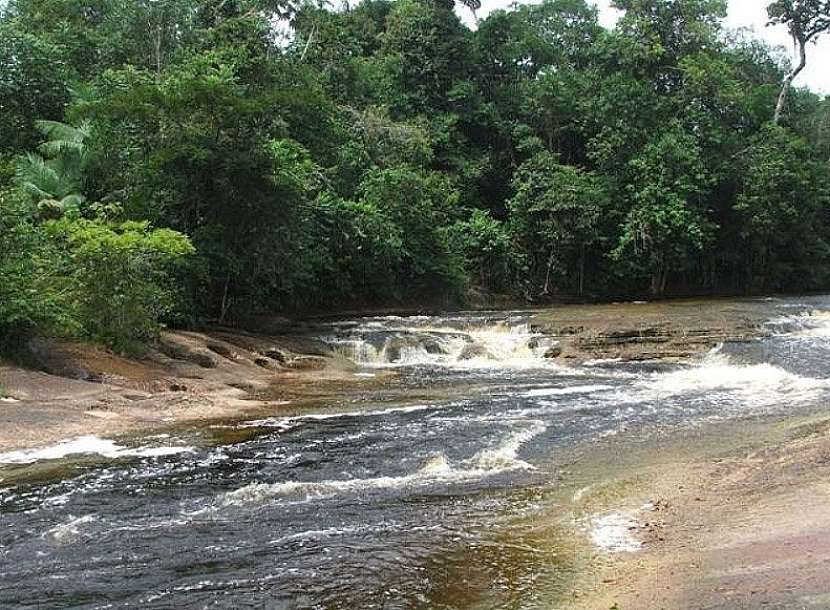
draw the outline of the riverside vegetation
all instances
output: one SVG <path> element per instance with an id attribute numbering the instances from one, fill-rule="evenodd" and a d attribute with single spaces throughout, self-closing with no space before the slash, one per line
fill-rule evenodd
<path id="1" fill-rule="evenodd" d="M 771 27 L 788 28 L 802 53 L 796 66 L 749 34 L 724 30 L 725 0 L 615 0 L 623 15 L 613 31 L 599 26 L 597 10 L 583 0 L 551 0 L 494 12 L 470 29 L 458 15 L 481 7 L 473 0 L 457 7 L 449 0 L 369 0 L 340 7 L 286 0 L 11 0 L 0 7 L 0 339 L 8 349 L 33 331 L 87 337 L 127 352 L 154 336 L 163 325 L 313 308 L 461 302 L 471 289 L 538 299 L 575 295 L 590 297 L 826 289 L 830 283 L 830 100 L 792 85 L 805 60 L 804 48 L 828 28 L 828 1 L 780 0 L 769 5 Z"/>

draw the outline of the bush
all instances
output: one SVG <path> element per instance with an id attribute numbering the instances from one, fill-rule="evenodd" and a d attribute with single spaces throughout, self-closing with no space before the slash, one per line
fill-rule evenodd
<path id="1" fill-rule="evenodd" d="M 396 270 L 401 261 L 403 238 L 402 230 L 385 214 L 370 204 L 343 200 L 334 196 L 325 195 L 317 202 L 315 231 L 320 238 L 321 245 L 320 249 L 325 258 L 318 267 L 318 283 L 325 288 L 320 300 L 330 303 L 374 303 L 388 301 L 390 288 L 395 286 L 397 281 Z"/>
<path id="2" fill-rule="evenodd" d="M 16 348 L 22 337 L 35 329 L 51 331 L 66 331 L 76 328 L 76 323 L 72 315 L 72 309 L 66 297 L 65 284 L 59 273 L 62 261 L 60 252 L 52 246 L 42 226 L 38 224 L 34 207 L 19 191 L 9 189 L 0 192 L 0 349 L 7 350 Z"/>
<path id="3" fill-rule="evenodd" d="M 474 210 L 469 219 L 457 222 L 449 227 L 449 237 L 454 249 L 463 259 L 469 276 L 481 287 L 496 292 L 503 292 L 509 288 L 512 256 L 511 251 L 510 236 L 503 224 L 489 215 L 486 211 Z"/>
<path id="4" fill-rule="evenodd" d="M 459 296 L 465 287 L 466 279 L 462 262 L 451 247 L 444 228 L 458 203 L 459 195 L 444 175 L 406 166 L 385 169 L 376 169 L 369 172 L 359 188 L 360 202 L 369 209 L 377 210 L 390 220 L 390 227 L 396 227 L 401 236 L 400 259 L 397 270 L 398 287 L 395 295 L 401 299 L 410 299 L 420 296 L 440 296 L 451 299 Z"/>
<path id="5" fill-rule="evenodd" d="M 155 337 L 163 326 L 163 322 L 176 312 L 182 292 L 176 285 L 175 277 L 195 250 L 186 236 L 168 229 L 151 229 L 147 222 L 127 222 L 111 225 L 97 221 L 65 218 L 47 223 L 46 229 L 65 249 L 69 262 L 69 288 L 84 334 L 121 351 L 134 352 L 142 343 Z"/>

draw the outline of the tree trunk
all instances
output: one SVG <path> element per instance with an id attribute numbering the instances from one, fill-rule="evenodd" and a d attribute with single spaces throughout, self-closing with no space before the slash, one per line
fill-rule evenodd
<path id="1" fill-rule="evenodd" d="M 807 41 L 802 37 L 793 38 L 798 46 L 799 56 L 799 63 L 785 78 L 783 82 L 781 91 L 779 95 L 774 117 L 774 123 L 778 124 L 783 114 L 786 103 L 788 91 L 793 81 L 806 66 L 806 47 Z"/>
<path id="2" fill-rule="evenodd" d="M 220 307 L 220 315 L 219 322 L 223 323 L 229 309 L 230 305 L 228 298 L 229 290 L 230 279 L 230 275 L 227 275 L 225 282 Z"/>
<path id="3" fill-rule="evenodd" d="M 585 247 L 583 243 L 580 248 L 579 275 L 579 282 L 578 293 L 580 297 L 583 296 L 584 290 L 584 281 L 585 259 Z"/>
<path id="4" fill-rule="evenodd" d="M 544 286 L 541 295 L 550 295 L 550 282 L 552 270 L 555 261 L 555 257 L 552 253 L 549 257 L 547 264 L 546 275 Z"/>
<path id="5" fill-rule="evenodd" d="M 652 296 L 662 296 L 665 291 L 669 270 L 668 265 L 664 260 L 660 260 L 652 271 L 650 293 L 651 291 Z"/>

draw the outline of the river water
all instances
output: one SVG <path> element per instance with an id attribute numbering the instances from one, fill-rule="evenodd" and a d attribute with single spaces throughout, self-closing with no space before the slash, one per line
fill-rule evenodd
<path id="1" fill-rule="evenodd" d="M 317 332 L 334 353 L 358 363 L 353 386 L 325 408 L 286 404 L 276 417 L 197 428 L 179 428 L 150 438 L 112 439 L 82 438 L 44 449 L 0 454 L 0 608 L 549 608 L 551 592 L 569 569 L 551 536 L 535 545 L 517 533 L 517 522 L 549 509 L 558 464 L 576 449 L 619 434 L 641 440 L 706 423 L 816 410 L 830 394 L 830 298 L 770 300 L 769 337 L 748 343 L 719 346 L 700 359 L 680 364 L 597 361 L 565 366 L 543 357 L 553 343 L 532 331 L 530 313 L 490 312 L 437 317 L 376 317 L 321 325 Z"/>

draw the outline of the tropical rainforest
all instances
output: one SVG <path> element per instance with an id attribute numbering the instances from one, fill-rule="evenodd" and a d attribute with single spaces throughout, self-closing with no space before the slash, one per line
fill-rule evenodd
<path id="1" fill-rule="evenodd" d="M 615 0 L 623 14 L 612 31 L 599 25 L 597 9 L 584 0 L 551 0 L 494 11 L 483 19 L 460 19 L 481 8 L 477 0 L 369 0 L 340 6 L 285 0 L 11 0 L 0 4 L 0 342 L 11 343 L 32 332 L 82 336 L 126 351 L 153 337 L 163 326 L 234 320 L 253 314 L 390 306 L 462 304 L 473 295 L 509 295 L 530 301 L 817 290 L 830 288 L 830 99 L 793 85 L 801 66 L 746 32 L 725 29 L 726 0 Z M 772 27 L 788 28 L 804 57 L 810 42 L 830 27 L 827 0 L 777 0 L 768 7 Z"/>

